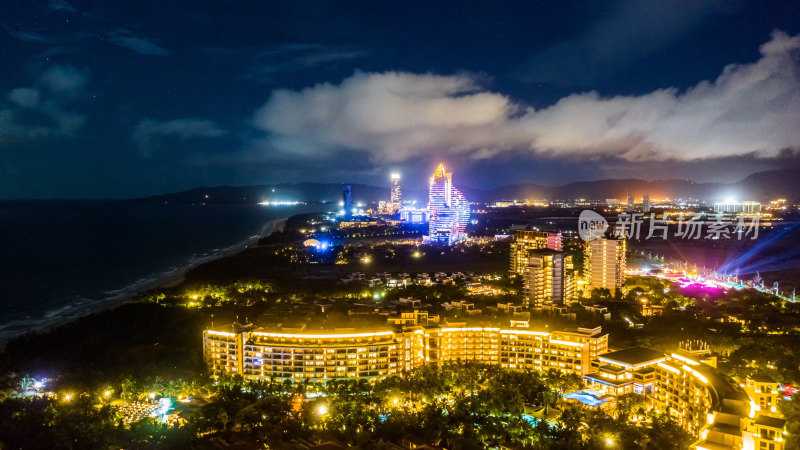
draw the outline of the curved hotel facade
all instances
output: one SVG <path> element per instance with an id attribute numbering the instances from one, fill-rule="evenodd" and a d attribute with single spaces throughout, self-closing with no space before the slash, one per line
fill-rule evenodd
<path id="1" fill-rule="evenodd" d="M 464 195 L 452 185 L 452 173 L 447 173 L 443 164 L 439 164 L 431 178 L 429 194 L 429 203 L 428 208 L 430 213 L 429 224 L 429 240 L 433 243 L 439 243 L 450 244 L 466 237 L 465 230 L 470 214 L 470 207 Z"/>
<path id="2" fill-rule="evenodd" d="M 212 372 L 218 375 L 226 373 L 239 374 L 249 379 L 269 379 L 323 382 L 337 378 L 353 378 L 376 379 L 414 369 L 426 364 L 440 364 L 453 361 L 472 361 L 500 365 L 507 368 L 541 370 L 554 369 L 583 376 L 591 367 L 591 361 L 608 350 L 608 336 L 601 333 L 601 327 L 590 329 L 580 328 L 575 331 L 551 332 L 515 328 L 451 326 L 424 327 L 420 326 L 355 332 L 351 329 L 328 332 L 317 332 L 302 330 L 270 330 L 249 328 L 236 325 L 206 330 L 203 337 L 204 357 Z"/>

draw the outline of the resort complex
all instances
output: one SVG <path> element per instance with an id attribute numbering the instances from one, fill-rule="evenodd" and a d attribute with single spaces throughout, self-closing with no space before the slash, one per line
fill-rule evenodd
<path id="1" fill-rule="evenodd" d="M 411 370 L 427 364 L 443 364 L 448 362 L 469 361 L 500 365 L 506 368 L 545 371 L 550 369 L 582 375 L 588 372 L 593 360 L 608 350 L 608 334 L 603 334 L 600 327 L 592 329 L 579 328 L 573 331 L 534 331 L 523 328 L 477 327 L 456 324 L 428 327 L 416 326 L 399 329 L 310 331 L 302 330 L 269 330 L 235 324 L 225 327 L 205 330 L 203 338 L 205 360 L 215 374 L 236 373 L 248 378 L 323 382 L 337 378 L 361 378 L 373 380 Z"/>
<path id="2" fill-rule="evenodd" d="M 373 382 L 392 375 L 399 375 L 425 365 L 440 365 L 451 362 L 476 362 L 511 369 L 545 372 L 551 370 L 582 376 L 586 388 L 565 394 L 564 399 L 585 408 L 612 411 L 619 396 L 640 395 L 648 407 L 669 415 L 687 432 L 700 437 L 691 448 L 710 450 L 733 449 L 760 449 L 783 450 L 784 420 L 765 415 L 771 411 L 769 399 L 774 393 L 774 382 L 746 380 L 752 391 L 762 395 L 753 400 L 747 390 L 716 369 L 716 359 L 702 343 L 684 342 L 674 352 L 666 353 L 640 347 L 608 352 L 608 336 L 599 328 L 565 331 L 535 331 L 524 328 L 480 327 L 457 325 L 397 327 L 377 330 L 338 329 L 327 331 L 296 329 L 269 330 L 248 325 L 233 324 L 205 330 L 203 334 L 204 358 L 215 376 L 237 374 L 251 380 L 323 383 L 340 379 L 365 379 Z"/>

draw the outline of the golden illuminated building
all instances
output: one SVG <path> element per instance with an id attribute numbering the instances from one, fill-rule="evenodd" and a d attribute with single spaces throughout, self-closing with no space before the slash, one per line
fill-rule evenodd
<path id="1" fill-rule="evenodd" d="M 572 257 L 561 252 L 547 249 L 529 251 L 529 264 L 524 273 L 524 301 L 526 307 L 540 307 L 547 302 L 562 304 L 574 298 L 574 275 Z"/>
<path id="2" fill-rule="evenodd" d="M 591 407 L 603 406 L 609 398 L 632 393 L 645 395 L 649 407 L 669 415 L 687 432 L 698 438 L 689 448 L 701 450 L 747 449 L 784 450 L 785 420 L 760 414 L 759 411 L 770 410 L 771 395 L 777 394 L 777 384 L 764 378 L 759 381 L 749 379 L 739 387 L 716 369 L 716 358 L 712 357 L 708 346 L 700 342 L 687 342 L 674 352 L 667 354 L 654 350 L 639 347 L 602 354 L 594 361 L 592 372 L 584 375 L 588 389 L 567 395 L 571 399 L 587 398 L 585 404 Z M 591 403 L 592 399 L 607 399 L 603 402 Z"/>
<path id="3" fill-rule="evenodd" d="M 661 352 L 641 347 L 636 347 L 604 354 L 599 356 L 593 365 L 595 370 L 584 376 L 587 386 L 592 389 L 604 394 L 621 395 L 634 393 L 645 395 L 652 395 L 654 391 L 655 376 L 657 365 L 666 359 L 665 355 Z"/>
<path id="4" fill-rule="evenodd" d="M 216 374 L 232 373 L 233 374 L 241 374 L 243 369 L 241 353 L 243 348 L 243 341 L 246 337 L 247 327 L 241 327 L 237 325 L 233 325 L 224 329 L 211 329 L 203 331 L 203 350 L 204 358 L 212 372 Z"/>
<path id="5" fill-rule="evenodd" d="M 764 413 L 774 413 L 777 409 L 777 400 L 780 394 L 778 393 L 779 384 L 769 377 L 765 376 L 756 376 L 746 379 L 742 386 L 755 403 L 757 410 Z"/>
<path id="6" fill-rule="evenodd" d="M 510 259 L 510 271 L 523 276 L 529 263 L 529 253 L 531 250 L 544 249 L 549 249 L 558 251 L 562 251 L 562 237 L 560 233 L 530 230 L 515 230 L 515 241 L 511 244 Z"/>
<path id="7" fill-rule="evenodd" d="M 591 369 L 591 361 L 608 350 L 608 335 L 599 328 L 552 332 L 516 328 L 484 327 L 471 327 L 464 324 L 451 324 L 440 326 L 421 326 L 360 332 L 349 329 L 323 332 L 253 329 L 234 329 L 230 326 L 219 329 L 209 329 L 204 332 L 204 353 L 206 362 L 214 374 L 237 373 L 249 379 L 308 380 L 320 382 L 335 378 L 353 378 L 376 379 L 414 369 L 425 364 L 441 364 L 458 361 L 468 361 L 496 364 L 506 368 L 540 370 L 556 369 L 564 373 L 585 374 Z"/>
<path id="8" fill-rule="evenodd" d="M 272 332 L 257 330 L 250 333 L 244 345 L 243 360 L 241 373 L 245 378 L 314 379 L 326 379 L 342 377 L 351 378 L 375 378 L 397 373 L 400 369 L 400 344 L 395 333 L 391 331 L 333 333 L 329 334 Z"/>
<path id="9" fill-rule="evenodd" d="M 754 449 L 759 450 L 787 450 L 784 440 L 786 433 L 786 420 L 780 418 L 763 415 L 758 415 L 755 420 L 752 427 L 754 444 Z"/>
<path id="10" fill-rule="evenodd" d="M 619 240 L 613 239 L 599 238 L 591 241 L 587 244 L 584 262 L 586 278 L 591 289 L 608 289 L 612 294 L 621 288 L 625 281 L 626 259 L 626 242 L 623 238 Z"/>

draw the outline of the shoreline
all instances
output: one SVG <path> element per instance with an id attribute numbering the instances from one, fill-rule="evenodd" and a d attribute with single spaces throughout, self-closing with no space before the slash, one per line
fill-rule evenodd
<path id="1" fill-rule="evenodd" d="M 209 250 L 211 253 L 189 261 L 186 265 L 143 277 L 121 288 L 107 291 L 109 295 L 102 298 L 92 299 L 86 298 L 73 305 L 63 305 L 42 313 L 38 318 L 31 317 L 10 322 L 0 326 L 0 352 L 7 343 L 31 333 L 46 333 L 76 320 L 95 314 L 136 302 L 135 298 L 143 293 L 154 289 L 176 287 L 184 281 L 186 273 L 196 267 L 205 263 L 237 254 L 253 245 L 276 230 L 284 227 L 288 217 L 268 220 L 255 234 L 242 241 L 221 249 Z"/>

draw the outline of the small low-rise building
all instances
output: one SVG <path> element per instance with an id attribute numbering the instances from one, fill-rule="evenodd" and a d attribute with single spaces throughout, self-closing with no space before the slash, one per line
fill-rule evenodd
<path id="1" fill-rule="evenodd" d="M 584 376 L 587 385 L 595 391 L 617 395 L 633 393 L 645 395 L 652 395 L 654 391 L 655 369 L 658 363 L 664 361 L 666 357 L 663 352 L 641 347 L 635 347 L 600 355 L 592 365 L 597 369 Z"/>

